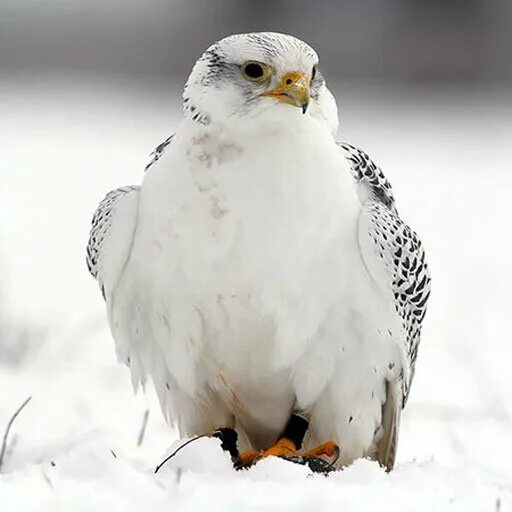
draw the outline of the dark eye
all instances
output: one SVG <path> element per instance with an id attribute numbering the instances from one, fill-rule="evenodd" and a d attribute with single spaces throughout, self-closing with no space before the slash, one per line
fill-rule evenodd
<path id="1" fill-rule="evenodd" d="M 245 77 L 249 80 L 259 82 L 267 79 L 270 75 L 272 71 L 270 67 L 262 63 L 249 61 L 242 66 L 242 72 Z"/>
<path id="2" fill-rule="evenodd" d="M 312 69 L 311 78 L 311 80 L 314 80 L 317 74 L 317 65 L 314 65 Z"/>

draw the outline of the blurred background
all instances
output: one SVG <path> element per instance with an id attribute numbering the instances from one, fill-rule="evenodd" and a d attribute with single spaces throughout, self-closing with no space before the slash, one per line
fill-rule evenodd
<path id="1" fill-rule="evenodd" d="M 85 249 L 91 216 L 98 202 L 111 188 L 140 182 L 150 151 L 174 130 L 180 117 L 182 86 L 194 62 L 210 44 L 222 37 L 237 32 L 269 30 L 291 33 L 309 42 L 319 52 L 322 71 L 340 106 L 340 138 L 363 148 L 380 164 L 393 184 L 400 212 L 424 240 L 433 276 L 433 289 L 412 394 L 403 421 L 398 461 L 427 460 L 468 468 L 498 482 L 511 482 L 512 429 L 510 321 L 511 256 L 509 203 L 512 191 L 512 3 L 507 0 L 268 1 L 100 0 L 0 0 L 0 390 L 0 431 L 18 405 L 30 394 L 34 398 L 17 421 L 15 437 L 4 463 L 7 470 L 19 469 L 30 462 L 40 462 L 102 438 L 111 449 L 140 458 L 150 467 L 177 434 L 165 427 L 152 391 L 133 398 L 127 370 L 116 363 L 102 298 L 85 266 Z M 145 409 L 150 410 L 145 442 L 137 447 L 137 439 Z"/>
<path id="2" fill-rule="evenodd" d="M 359 2 L 355 0 L 325 0 L 313 2 L 306 0 L 193 0 L 151 0 L 143 3 L 132 0 L 90 1 L 68 0 L 39 1 L 2 0 L 2 30 L 0 34 L 1 70 L 6 73 L 23 71 L 40 74 L 51 72 L 118 75 L 152 81 L 158 78 L 183 81 L 195 60 L 209 44 L 231 33 L 265 30 L 274 30 L 293 34 L 313 44 L 319 53 L 325 70 L 332 79 L 340 80 L 354 79 L 396 81 L 459 81 L 471 82 L 512 79 L 512 35 L 511 31 L 512 5 L 508 0 L 396 0 Z"/>

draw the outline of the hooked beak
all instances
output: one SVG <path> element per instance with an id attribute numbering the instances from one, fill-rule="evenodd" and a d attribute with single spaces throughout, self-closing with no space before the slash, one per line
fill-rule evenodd
<path id="1" fill-rule="evenodd" d="M 310 91 L 309 78 L 304 73 L 292 72 L 284 75 L 276 88 L 271 91 L 263 93 L 262 96 L 267 96 L 274 97 L 281 101 L 301 108 L 304 115 L 305 114 L 309 104 L 310 98 Z"/>

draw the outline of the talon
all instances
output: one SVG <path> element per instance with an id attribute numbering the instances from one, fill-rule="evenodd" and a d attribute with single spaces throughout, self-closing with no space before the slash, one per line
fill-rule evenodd
<path id="1" fill-rule="evenodd" d="M 338 457 L 340 452 L 339 446 L 333 441 L 328 441 L 324 443 L 304 452 L 301 452 L 300 455 L 304 457 L 318 457 L 322 456 L 333 457 Z"/>
<path id="2" fill-rule="evenodd" d="M 247 468 L 254 464 L 254 463 L 261 458 L 262 452 L 258 451 L 250 450 L 239 453 L 238 457 L 233 458 L 233 462 L 235 469 L 240 469 Z"/>
<path id="3" fill-rule="evenodd" d="M 262 459 L 270 456 L 283 457 L 283 458 L 290 457 L 297 454 L 297 450 L 294 442 L 286 438 L 281 438 L 277 443 L 268 449 L 263 451 L 255 451 L 253 450 L 242 452 L 239 455 L 234 461 L 235 468 L 240 469 L 249 467 Z"/>
<path id="4" fill-rule="evenodd" d="M 220 439 L 222 448 L 230 453 L 235 469 L 239 469 L 248 468 L 260 460 L 270 456 L 278 457 L 296 462 L 300 459 L 301 463 L 307 460 L 317 459 L 317 463 L 321 462 L 320 457 L 336 458 L 331 463 L 323 462 L 332 465 L 338 459 L 340 452 L 338 444 L 331 440 L 305 451 L 299 451 L 309 423 L 302 417 L 293 413 L 284 431 L 278 441 L 272 446 L 265 450 L 253 450 L 245 451 L 240 453 L 237 446 L 238 436 L 235 430 L 231 428 L 222 428 L 213 433 L 213 436 Z"/>
<path id="5" fill-rule="evenodd" d="M 333 457 L 338 458 L 340 451 L 338 444 L 333 441 L 328 441 L 309 450 L 305 451 L 298 451 L 294 442 L 286 438 L 281 438 L 275 445 L 264 451 L 250 451 L 242 452 L 236 460 L 235 465 L 236 469 L 247 468 L 268 456 L 274 456 L 286 459 L 292 459 L 298 457 L 306 459 L 319 458 L 323 456 L 331 458 Z"/>

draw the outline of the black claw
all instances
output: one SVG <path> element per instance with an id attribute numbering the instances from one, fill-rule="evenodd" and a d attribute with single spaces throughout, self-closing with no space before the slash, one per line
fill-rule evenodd
<path id="1" fill-rule="evenodd" d="M 295 463 L 308 466 L 310 470 L 314 473 L 321 473 L 326 475 L 336 470 L 332 463 L 330 463 L 321 458 L 317 457 L 305 457 L 300 455 L 296 455 L 298 456 L 284 457 L 282 459 Z"/>

